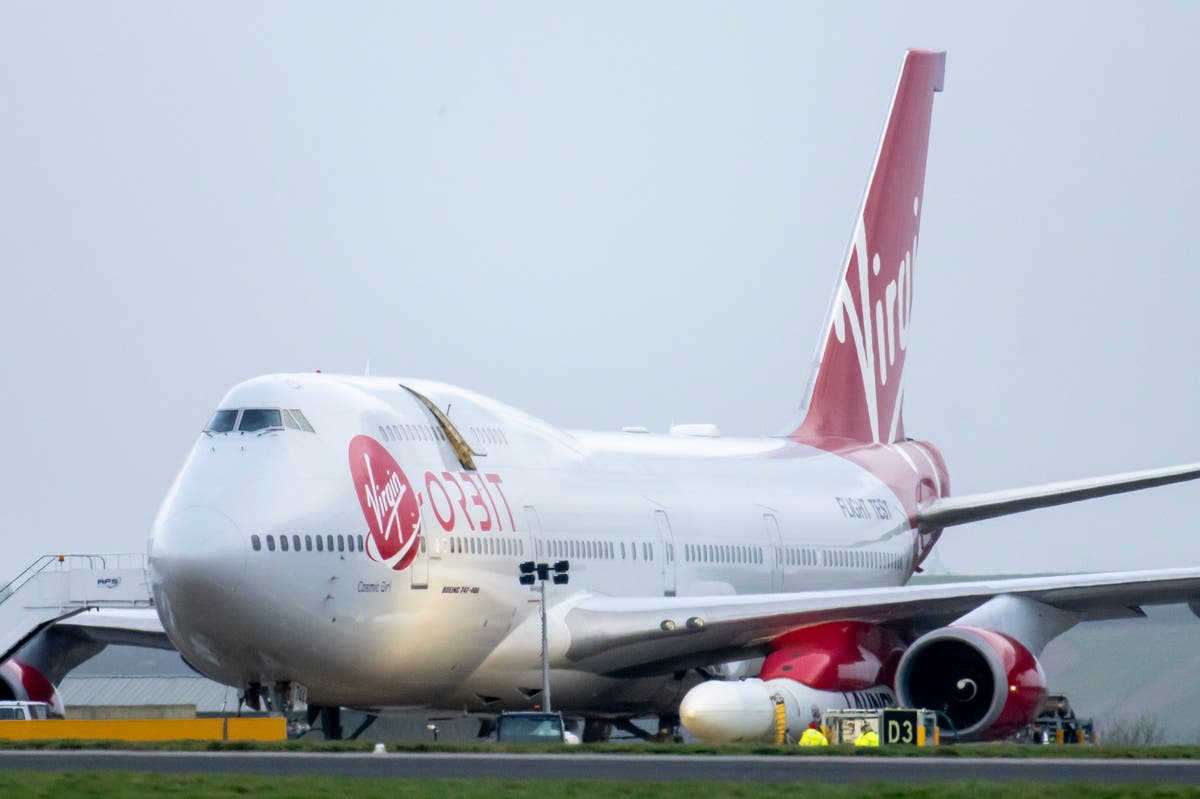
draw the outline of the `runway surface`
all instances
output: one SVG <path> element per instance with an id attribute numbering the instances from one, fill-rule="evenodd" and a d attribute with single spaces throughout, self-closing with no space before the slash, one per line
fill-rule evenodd
<path id="1" fill-rule="evenodd" d="M 1200 761 L 1068 759 L 928 758 L 869 757 L 650 755 L 543 755 L 436 753 L 359 754 L 339 753 L 44 751 L 0 751 L 0 770 L 66 771 L 121 770 L 167 773 L 221 773 L 279 775 L 312 774 L 353 777 L 552 779 L 624 779 L 654 781 L 699 780 L 860 782 L 864 781 L 935 782 L 973 780 L 1055 782 L 1140 782 L 1200 784 Z"/>

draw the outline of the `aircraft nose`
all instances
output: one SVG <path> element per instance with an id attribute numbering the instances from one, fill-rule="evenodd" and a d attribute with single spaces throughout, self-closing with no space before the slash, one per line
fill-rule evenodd
<path id="1" fill-rule="evenodd" d="M 186 595 L 192 602 L 225 599 L 235 592 L 243 577 L 246 562 L 248 543 L 233 520 L 215 508 L 204 506 L 189 506 L 169 515 L 159 525 L 154 534 L 151 561 L 156 583 L 175 596 Z"/>

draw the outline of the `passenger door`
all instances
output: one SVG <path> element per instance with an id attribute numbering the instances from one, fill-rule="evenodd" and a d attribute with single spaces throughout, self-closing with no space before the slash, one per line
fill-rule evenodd
<path id="1" fill-rule="evenodd" d="M 429 580 L 429 555 L 428 548 L 431 544 L 425 533 L 426 527 L 424 518 L 422 518 L 422 527 L 418 544 L 418 551 L 409 568 L 412 589 L 427 589 Z"/>
<path id="2" fill-rule="evenodd" d="M 676 596 L 676 568 L 674 552 L 673 534 L 667 512 L 663 510 L 656 510 L 654 513 L 661 546 L 662 560 L 661 558 L 664 590 L 664 596 Z"/>
<path id="3" fill-rule="evenodd" d="M 784 576 L 784 568 L 781 535 L 777 519 L 773 513 L 764 513 L 763 518 L 767 534 L 767 559 L 771 569 L 770 592 L 779 592 L 783 590 Z"/>
<path id="4" fill-rule="evenodd" d="M 523 531 L 516 534 L 519 544 L 518 556 L 521 560 L 538 559 L 549 559 L 549 554 L 542 551 L 542 529 L 539 515 L 534 505 L 523 505 L 524 520 Z"/>

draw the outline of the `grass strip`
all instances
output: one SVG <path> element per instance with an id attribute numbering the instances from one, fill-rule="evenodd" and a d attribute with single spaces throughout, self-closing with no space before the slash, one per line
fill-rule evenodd
<path id="1" fill-rule="evenodd" d="M 256 799 L 283 799 L 352 796 L 356 799 L 406 799 L 420 797 L 434 799 L 512 799 L 564 797 L 568 799 L 586 799 L 590 797 L 633 799 L 762 799 L 860 799 L 865 796 L 889 799 L 972 799 L 983 796 L 1005 799 L 1044 799 L 1048 790 L 1045 784 L 969 782 L 925 784 L 863 783 L 848 785 L 699 781 L 664 783 L 593 780 L 562 780 L 527 782 L 508 780 L 443 780 L 227 775 L 179 775 L 115 772 L 59 773 L 5 772 L 0 780 L 0 797 L 28 799 L 123 799 L 127 797 L 230 799 L 251 795 Z M 1137 799 L 1170 799 L 1200 796 L 1199 787 L 1155 784 L 1055 784 L 1054 796 L 1085 796 L 1103 799 L 1130 797 Z"/>

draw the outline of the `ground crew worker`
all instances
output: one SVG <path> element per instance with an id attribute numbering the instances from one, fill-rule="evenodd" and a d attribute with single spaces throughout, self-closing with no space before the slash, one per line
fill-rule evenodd
<path id="1" fill-rule="evenodd" d="M 799 746 L 827 746 L 829 742 L 820 729 L 816 721 L 813 720 L 801 736 L 799 742 Z"/>
<path id="2" fill-rule="evenodd" d="M 855 741 L 855 746 L 879 746 L 879 741 L 878 737 L 869 724 L 864 723 L 862 732 Z"/>

